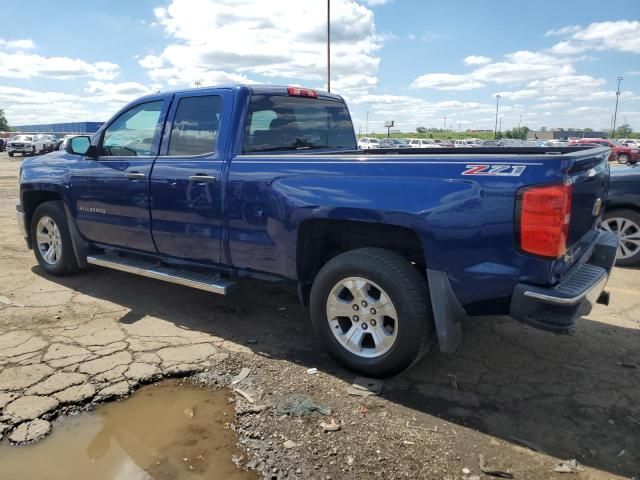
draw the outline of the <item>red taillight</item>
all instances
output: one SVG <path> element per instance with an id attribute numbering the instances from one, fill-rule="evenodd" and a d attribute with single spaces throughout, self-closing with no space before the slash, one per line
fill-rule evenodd
<path id="1" fill-rule="evenodd" d="M 317 93 L 315 90 L 297 87 L 288 87 L 288 93 L 290 96 L 294 96 L 312 98 L 317 98 Z"/>
<path id="2" fill-rule="evenodd" d="M 572 185 L 569 183 L 561 185 L 544 186 L 527 188 L 521 193 L 520 206 L 520 246 L 523 251 L 542 256 L 556 258 L 562 256 L 566 251 L 571 212 L 572 196 Z"/>

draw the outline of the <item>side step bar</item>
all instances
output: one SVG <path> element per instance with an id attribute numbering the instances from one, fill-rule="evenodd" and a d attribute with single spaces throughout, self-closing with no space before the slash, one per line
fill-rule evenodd
<path id="1" fill-rule="evenodd" d="M 114 255 L 104 254 L 92 255 L 87 257 L 87 262 L 91 264 L 155 279 L 185 286 L 223 295 L 227 294 L 229 288 L 234 285 L 234 282 L 221 278 L 218 276 L 177 269 L 142 260 L 122 257 Z"/>

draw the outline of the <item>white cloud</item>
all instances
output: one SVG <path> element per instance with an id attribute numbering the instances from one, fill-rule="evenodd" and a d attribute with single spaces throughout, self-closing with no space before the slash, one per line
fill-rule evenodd
<path id="1" fill-rule="evenodd" d="M 430 88 L 442 90 L 468 90 L 482 87 L 484 84 L 471 78 L 469 75 L 463 75 L 444 73 L 432 73 L 421 75 L 412 82 L 411 87 L 416 88 Z"/>
<path id="2" fill-rule="evenodd" d="M 0 48 L 7 49 L 27 50 L 35 48 L 35 43 L 30 39 L 7 40 L 0 37 Z"/>
<path id="3" fill-rule="evenodd" d="M 478 55 L 471 55 L 471 56 L 464 57 L 463 62 L 468 65 L 483 65 L 491 62 L 492 59 L 489 57 Z"/>
<path id="4" fill-rule="evenodd" d="M 317 18 L 324 18 L 326 3 L 312 0 L 299 0 L 293 9 L 289 0 L 272 0 L 268 6 L 260 0 L 172 0 L 168 6 L 154 9 L 157 23 L 163 27 L 170 42 L 159 55 L 146 55 L 138 63 L 147 69 L 152 79 L 172 85 L 192 85 L 197 79 L 204 83 L 233 82 L 249 83 L 257 79 L 270 82 L 295 79 L 299 83 L 321 88 L 326 83 L 326 34 L 325 23 Z M 375 85 L 379 61 L 376 51 L 381 47 L 382 36 L 376 32 L 373 11 L 353 0 L 333 0 L 332 5 L 332 84 L 338 93 L 359 93 L 366 84 Z"/>
<path id="5" fill-rule="evenodd" d="M 536 97 L 540 95 L 539 91 L 534 89 L 522 89 L 524 90 L 510 91 L 504 91 L 498 92 L 492 96 L 494 96 L 497 94 L 506 99 L 515 100 L 526 99 Z"/>
<path id="6" fill-rule="evenodd" d="M 91 95 L 86 100 L 94 103 L 117 104 L 125 104 L 139 97 L 155 92 L 159 90 L 159 86 L 146 86 L 136 82 L 111 83 L 99 81 L 88 81 L 85 91 Z"/>
<path id="7" fill-rule="evenodd" d="M 38 77 L 61 79 L 67 79 L 81 77 L 88 77 L 100 80 L 112 80 L 119 74 L 119 66 L 109 62 L 100 62 L 90 63 L 83 60 L 66 57 L 45 57 L 35 54 L 21 52 L 13 53 L 0 52 L 0 77 L 21 78 L 26 79 Z"/>
<path id="8" fill-rule="evenodd" d="M 546 32 L 544 36 L 562 36 L 574 33 L 580 30 L 582 27 L 578 25 L 570 25 L 568 26 L 562 27 L 557 29 L 553 29 Z"/>
<path id="9" fill-rule="evenodd" d="M 370 6 L 377 6 L 387 4 L 392 2 L 394 0 L 363 0 L 364 3 Z"/>
<path id="10" fill-rule="evenodd" d="M 603 51 L 610 50 L 634 53 L 640 53 L 640 21 L 620 20 L 616 21 L 595 22 L 585 27 L 575 26 L 564 27 L 558 30 L 554 34 L 563 36 L 568 35 L 568 39 L 560 42 L 549 49 L 551 53 L 574 54 L 590 50 Z"/>

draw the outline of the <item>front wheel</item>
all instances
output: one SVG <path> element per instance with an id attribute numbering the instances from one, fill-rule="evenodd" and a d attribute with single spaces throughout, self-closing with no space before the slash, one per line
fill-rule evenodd
<path id="1" fill-rule="evenodd" d="M 378 248 L 362 248 L 344 253 L 332 259 L 320 270 L 312 286 L 310 302 L 312 322 L 317 333 L 330 353 L 348 368 L 368 376 L 385 377 L 399 373 L 416 361 L 426 352 L 433 338 L 434 325 L 426 281 L 413 265 L 396 253 Z"/>
<path id="2" fill-rule="evenodd" d="M 41 204 L 36 208 L 31 221 L 31 241 L 36 258 L 41 268 L 52 275 L 61 276 L 72 274 L 79 270 L 78 264 L 75 257 L 67 224 L 66 215 L 61 201 L 50 201 Z"/>
<path id="3" fill-rule="evenodd" d="M 627 164 L 629 161 L 629 156 L 626 154 L 620 154 L 619 156 L 618 154 L 617 160 L 619 164 Z"/>
<path id="4" fill-rule="evenodd" d="M 616 234 L 619 240 L 619 245 L 616 257 L 616 264 L 620 266 L 628 266 L 640 264 L 640 214 L 634 210 L 624 209 L 607 211 L 601 224 L 603 229 L 610 231 Z"/>

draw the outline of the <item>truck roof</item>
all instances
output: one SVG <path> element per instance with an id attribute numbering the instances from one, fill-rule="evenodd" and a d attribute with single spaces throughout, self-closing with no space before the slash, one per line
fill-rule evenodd
<path id="1" fill-rule="evenodd" d="M 239 91 L 243 90 L 250 94 L 271 95 L 288 95 L 288 90 L 289 86 L 261 84 L 224 84 L 220 85 L 216 85 L 193 88 L 174 90 L 160 91 L 155 94 L 151 94 L 141 98 L 150 97 L 159 93 L 164 94 L 179 94 L 191 92 L 201 92 L 209 90 L 225 88 Z M 320 90 L 312 89 L 317 93 L 318 98 L 334 100 L 344 102 L 343 98 L 339 95 Z M 304 88 L 308 87 L 300 87 Z"/>

